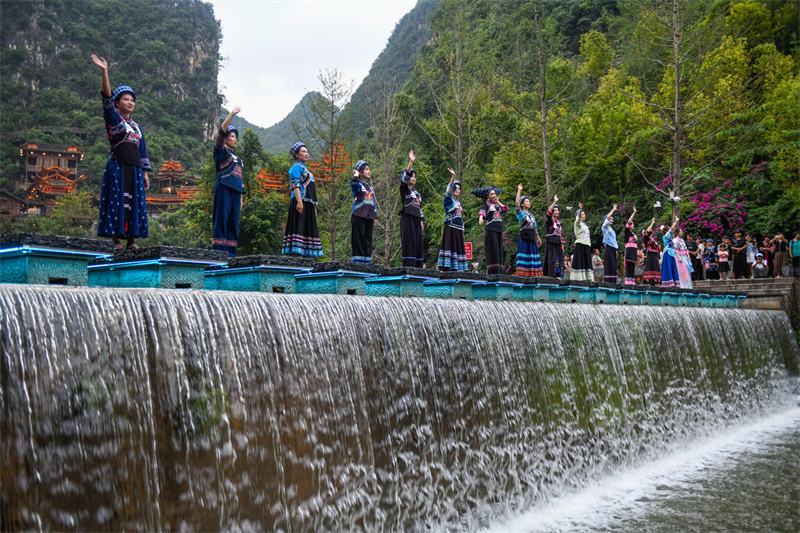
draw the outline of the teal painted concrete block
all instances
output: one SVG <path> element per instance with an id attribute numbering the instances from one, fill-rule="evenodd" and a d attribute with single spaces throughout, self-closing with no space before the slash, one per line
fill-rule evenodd
<path id="1" fill-rule="evenodd" d="M 566 287 L 555 286 L 549 288 L 549 301 L 556 303 L 566 303 L 567 291 Z"/>
<path id="2" fill-rule="evenodd" d="M 423 284 L 426 279 L 422 278 L 405 276 L 398 276 L 396 277 L 385 277 L 369 278 L 365 280 L 365 288 L 367 296 L 404 297 L 424 297 L 424 289 Z"/>
<path id="3" fill-rule="evenodd" d="M 514 301 L 514 284 L 501 282 L 489 282 L 487 283 L 475 283 L 472 287 L 472 295 L 475 300 Z"/>
<path id="4" fill-rule="evenodd" d="M 621 294 L 618 289 L 603 289 L 606 294 L 606 303 L 610 305 L 620 305 L 620 300 Z"/>
<path id="5" fill-rule="evenodd" d="M 89 265 L 89 286 L 97 287 L 156 288 L 187 289 L 204 289 L 204 272 L 205 264 L 174 262 L 166 260 L 149 260 L 129 263 L 113 263 Z"/>
<path id="6" fill-rule="evenodd" d="M 521 302 L 531 302 L 535 301 L 535 286 L 531 285 L 518 285 L 513 287 L 513 293 L 514 301 Z"/>
<path id="7" fill-rule="evenodd" d="M 655 291 L 646 291 L 643 295 L 643 304 L 653 306 L 662 306 L 662 293 Z"/>
<path id="8" fill-rule="evenodd" d="M 446 280 L 428 281 L 423 283 L 424 295 L 427 298 L 459 299 L 466 300 L 473 300 L 473 282 L 469 280 L 461 280 L 457 279 L 453 280 Z"/>
<path id="9" fill-rule="evenodd" d="M 295 288 L 297 293 L 307 294 L 366 295 L 365 279 L 377 276 L 375 274 L 338 270 L 327 272 L 301 273 L 295 275 Z"/>
<path id="10" fill-rule="evenodd" d="M 642 305 L 642 293 L 637 291 L 623 289 L 619 295 L 621 305 Z"/>
<path id="11" fill-rule="evenodd" d="M 580 301 L 580 287 L 576 287 L 568 286 L 565 291 L 565 301 L 568 303 L 576 303 Z"/>
<path id="12" fill-rule="evenodd" d="M 603 292 L 595 288 L 581 288 L 579 291 L 579 303 L 594 304 L 605 303 L 605 298 Z M 603 296 L 598 299 L 601 294 Z"/>
<path id="13" fill-rule="evenodd" d="M 229 291 L 252 292 L 285 293 L 290 294 L 296 292 L 296 286 L 295 274 L 309 272 L 311 268 L 275 267 L 266 265 L 252 267 L 234 268 L 222 268 L 206 269 L 205 274 L 205 288 L 209 290 L 224 290 Z"/>
<path id="14" fill-rule="evenodd" d="M 4 249 L 0 261 L 0 283 L 10 283 L 79 286 L 88 286 L 87 266 L 89 261 L 107 255 L 51 250 L 39 250 L 28 247 L 22 247 L 14 249 Z"/>
<path id="15" fill-rule="evenodd" d="M 540 302 L 551 302 L 551 289 L 558 290 L 558 285 L 536 285 L 535 289 L 534 294 L 535 301 Z"/>

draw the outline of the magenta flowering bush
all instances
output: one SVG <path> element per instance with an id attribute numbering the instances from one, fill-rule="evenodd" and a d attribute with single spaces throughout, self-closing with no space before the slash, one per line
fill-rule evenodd
<path id="1" fill-rule="evenodd" d="M 724 235 L 729 235 L 738 230 L 744 231 L 748 214 L 746 197 L 736 193 L 732 180 L 727 179 L 722 183 L 704 193 L 697 193 L 690 200 L 687 211 L 692 210 L 689 214 L 680 224 L 681 228 L 699 235 L 719 238 Z"/>

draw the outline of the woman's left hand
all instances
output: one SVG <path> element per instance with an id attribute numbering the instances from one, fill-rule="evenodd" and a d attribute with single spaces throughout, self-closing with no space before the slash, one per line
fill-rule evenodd
<path id="1" fill-rule="evenodd" d="M 144 173 L 144 186 L 145 190 L 149 189 L 150 184 L 148 172 L 146 170 Z"/>

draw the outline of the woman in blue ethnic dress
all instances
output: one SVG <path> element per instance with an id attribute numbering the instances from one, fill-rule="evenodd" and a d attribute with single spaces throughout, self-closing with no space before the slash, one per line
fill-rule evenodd
<path id="1" fill-rule="evenodd" d="M 674 239 L 674 232 L 679 220 L 676 216 L 672 225 L 668 230 L 663 224 L 660 228 L 663 234 L 662 238 L 663 242 L 663 250 L 661 270 L 661 286 L 666 287 L 680 287 L 680 275 L 679 275 L 673 239 Z"/>
<path id="2" fill-rule="evenodd" d="M 547 210 L 546 223 L 547 232 L 546 237 L 547 242 L 544 275 L 550 277 L 559 278 L 563 277 L 564 260 L 562 228 L 561 222 L 559 218 L 560 214 L 560 207 L 557 203 L 559 198 L 555 195 L 553 202 Z"/>
<path id="3" fill-rule="evenodd" d="M 111 153 L 107 161 L 102 181 L 98 235 L 112 238 L 115 250 L 122 249 L 121 238 L 125 238 L 129 249 L 139 248 L 135 243 L 135 238 L 146 238 L 148 234 L 148 225 L 145 190 L 150 187 L 148 173 L 151 169 L 144 136 L 141 126 L 132 119 L 136 96 L 133 90 L 128 86 L 121 86 L 111 91 L 106 60 L 93 54 L 91 59 L 102 71 L 102 88 L 101 93 L 105 123 L 111 147 Z"/>
<path id="4" fill-rule="evenodd" d="M 306 165 L 310 157 L 307 146 L 301 142 L 296 142 L 289 151 L 290 155 L 295 161 L 289 172 L 291 195 L 285 234 L 281 255 L 292 255 L 302 257 L 323 257 L 323 252 L 317 224 L 316 213 L 317 198 L 314 177 Z"/>
<path id="5" fill-rule="evenodd" d="M 400 197 L 402 202 L 401 219 L 401 249 L 403 266 L 422 268 L 424 263 L 423 250 L 424 215 L 421 209 L 421 195 L 415 190 L 416 174 L 413 165 L 415 158 L 413 151 L 409 151 L 409 164 L 400 176 Z"/>
<path id="6" fill-rule="evenodd" d="M 518 241 L 518 249 L 516 259 L 516 268 L 515 275 L 526 277 L 537 277 L 543 275 L 542 266 L 539 249 L 542 243 L 535 218 L 530 211 L 532 206 L 531 200 L 526 196 L 522 196 L 523 185 L 520 183 L 517 190 L 515 211 L 520 225 L 520 233 Z"/>
<path id="7" fill-rule="evenodd" d="M 451 176 L 443 201 L 446 217 L 444 224 L 443 234 L 437 262 L 437 268 L 442 271 L 467 271 L 467 261 L 464 242 L 464 227 L 462 206 L 458 198 L 461 191 L 461 184 L 456 178 L 454 169 L 448 168 Z"/>
<path id="8" fill-rule="evenodd" d="M 218 130 L 214 146 L 213 155 L 217 174 L 213 194 L 212 225 L 212 249 L 226 251 L 230 257 L 234 257 L 238 243 L 239 226 L 241 209 L 243 205 L 243 164 L 241 159 L 233 153 L 238 144 L 238 130 L 230 125 L 233 117 L 241 111 L 237 105 L 228 115 Z"/>
<path id="9" fill-rule="evenodd" d="M 368 181 L 371 177 L 371 169 L 367 161 L 361 160 L 355 164 L 350 183 L 354 199 L 351 214 L 351 244 L 352 252 L 351 261 L 356 262 L 370 264 L 373 250 L 373 232 L 377 217 L 377 212 L 373 189 Z"/>

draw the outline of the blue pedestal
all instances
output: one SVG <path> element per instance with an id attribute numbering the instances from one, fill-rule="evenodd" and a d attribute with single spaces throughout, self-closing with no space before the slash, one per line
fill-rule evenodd
<path id="1" fill-rule="evenodd" d="M 452 299 L 473 300 L 473 295 L 472 293 L 474 280 L 450 279 L 443 280 L 427 281 L 423 283 L 424 295 L 427 298 L 437 298 Z"/>
<path id="2" fill-rule="evenodd" d="M 606 299 L 605 303 L 612 305 L 619 305 L 620 301 L 621 293 L 619 289 L 613 289 L 603 288 L 599 290 L 605 291 Z"/>
<path id="3" fill-rule="evenodd" d="M 580 302 L 580 295 L 581 287 L 577 286 L 566 286 L 565 297 L 565 302 L 570 303 L 576 303 Z"/>
<path id="4" fill-rule="evenodd" d="M 737 308 L 738 306 L 738 297 L 733 295 L 726 295 L 725 303 L 725 307 L 728 308 Z"/>
<path id="5" fill-rule="evenodd" d="M 623 289 L 620 294 L 620 304 L 625 305 L 641 305 L 643 300 L 642 293 L 638 291 L 630 290 Z"/>
<path id="6" fill-rule="evenodd" d="M 160 288 L 195 289 L 204 289 L 204 271 L 206 267 L 224 264 L 215 262 L 165 258 L 159 258 L 136 261 L 122 262 L 112 262 L 101 264 L 92 264 L 88 266 L 89 276 L 89 286 L 96 287 Z"/>
<path id="7" fill-rule="evenodd" d="M 517 284 L 505 282 L 479 282 L 473 284 L 472 291 L 472 297 L 476 300 L 514 301 L 514 288 Z"/>
<path id="8" fill-rule="evenodd" d="M 516 285 L 513 289 L 513 293 L 514 301 L 521 302 L 531 302 L 535 301 L 535 286 L 530 284 L 526 284 L 522 285 Z"/>
<path id="9" fill-rule="evenodd" d="M 364 295 L 366 295 L 366 290 L 365 279 L 378 276 L 375 274 L 362 272 L 339 270 L 325 272 L 312 272 L 299 274 L 295 275 L 295 285 L 297 293 L 312 294 Z"/>
<path id="10" fill-rule="evenodd" d="M 70 286 L 88 286 L 87 266 L 90 261 L 100 258 L 108 258 L 110 254 L 75 250 L 57 249 L 32 245 L 23 244 L 0 249 L 0 282 L 5 283 L 65 285 Z"/>
<path id="11" fill-rule="evenodd" d="M 296 293 L 295 282 L 295 274 L 310 272 L 312 268 L 305 268 L 265 265 L 249 267 L 233 268 L 224 268 L 216 267 L 206 270 L 204 282 L 206 290 L 219 290 L 253 292 L 286 293 Z"/>
<path id="12" fill-rule="evenodd" d="M 365 280 L 366 295 L 371 296 L 400 297 L 424 297 L 424 282 L 430 280 L 431 278 L 404 275 L 402 276 L 394 276 L 369 278 Z"/>
<path id="13" fill-rule="evenodd" d="M 662 294 L 657 291 L 646 291 L 643 295 L 643 305 L 658 306 L 662 305 Z"/>

